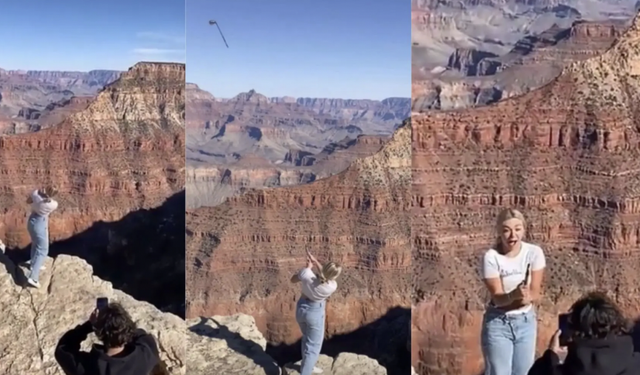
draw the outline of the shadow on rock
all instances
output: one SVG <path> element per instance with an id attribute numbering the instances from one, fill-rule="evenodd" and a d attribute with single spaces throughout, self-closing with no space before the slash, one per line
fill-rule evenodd
<path id="1" fill-rule="evenodd" d="M 16 267 L 15 263 L 4 253 L 0 251 L 0 263 L 5 269 L 7 273 L 11 275 L 14 283 L 19 286 L 25 286 L 27 280 L 26 276 L 22 270 L 18 267 Z"/>
<path id="2" fill-rule="evenodd" d="M 66 239 L 51 244 L 49 256 L 54 257 L 64 254 L 80 257 L 92 266 L 96 276 L 113 284 L 114 288 L 119 289 L 138 300 L 149 302 L 161 310 L 185 317 L 185 292 L 184 288 L 185 272 L 185 213 L 185 194 L 184 190 L 168 198 L 161 206 L 151 209 L 141 209 L 128 214 L 117 222 L 97 222 L 83 232 Z M 15 264 L 29 260 L 29 247 L 25 249 L 8 251 L 8 255 Z"/>
<path id="3" fill-rule="evenodd" d="M 263 368 L 266 375 L 277 375 L 281 374 L 281 370 L 279 366 L 274 363 L 267 355 L 261 346 L 255 342 L 244 338 L 238 333 L 232 331 L 224 325 L 214 319 L 201 317 L 199 323 L 190 327 L 189 330 L 194 333 L 208 337 L 218 339 L 225 340 L 229 349 L 230 349 L 254 362 L 257 366 Z M 211 321 L 216 324 L 216 328 L 206 325 L 207 321 Z"/>
<path id="4" fill-rule="evenodd" d="M 383 317 L 352 332 L 344 334 L 340 334 L 325 338 L 321 353 L 335 358 L 339 353 L 348 352 L 366 356 L 376 360 L 381 365 L 386 368 L 388 375 L 405 375 L 411 372 L 410 353 L 409 349 L 411 312 L 410 308 L 394 307 L 387 312 Z M 281 366 L 301 360 L 301 348 L 300 339 L 296 343 L 288 345 L 284 344 L 267 346 L 267 353 Z"/>

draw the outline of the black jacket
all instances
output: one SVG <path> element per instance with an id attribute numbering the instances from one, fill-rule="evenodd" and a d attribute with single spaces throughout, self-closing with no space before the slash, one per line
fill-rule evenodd
<path id="1" fill-rule="evenodd" d="M 613 336 L 603 339 L 579 340 L 569 345 L 567 356 L 563 364 L 559 364 L 559 358 L 554 352 L 547 350 L 533 365 L 528 374 L 533 375 L 640 375 L 640 353 L 634 353 L 633 339 L 629 336 Z"/>
<path id="2" fill-rule="evenodd" d="M 80 350 L 81 344 L 93 330 L 90 322 L 86 322 L 65 333 L 60 339 L 55 351 L 55 357 L 58 363 L 67 375 L 145 375 L 150 373 L 153 368 L 159 361 L 159 352 L 155 341 L 152 336 L 141 329 L 136 330 L 134 340 L 126 346 L 122 353 L 112 357 L 106 354 L 102 346 L 94 345 L 89 353 Z"/>

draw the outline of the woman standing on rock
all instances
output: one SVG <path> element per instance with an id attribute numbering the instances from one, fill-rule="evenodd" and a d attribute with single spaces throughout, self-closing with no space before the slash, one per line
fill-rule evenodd
<path id="1" fill-rule="evenodd" d="M 315 366 L 319 357 L 324 337 L 326 299 L 330 297 L 337 289 L 336 279 L 341 273 L 342 268 L 333 262 L 329 262 L 321 265 L 311 253 L 307 251 L 308 265 L 290 278 L 292 283 L 301 282 L 302 294 L 297 304 L 296 318 L 303 335 L 301 342 L 302 350 L 301 375 L 318 374 L 324 372 Z M 317 268 L 317 275 L 312 271 L 314 264 Z"/>
<path id="2" fill-rule="evenodd" d="M 518 210 L 508 209 L 500 213 L 497 220 L 497 230 L 498 240 L 495 246 L 486 252 L 483 259 L 482 270 L 484 282 L 491 295 L 491 299 L 484 315 L 482 330 L 482 348 L 485 361 L 485 375 L 526 375 L 534 362 L 537 331 L 537 319 L 533 303 L 539 298 L 544 270 L 546 263 L 543 251 L 540 247 L 523 241 L 525 233 L 525 218 Z"/>
<path id="3" fill-rule="evenodd" d="M 58 202 L 52 199 L 59 193 L 55 188 L 49 186 L 42 190 L 36 190 L 28 197 L 27 201 L 31 206 L 31 214 L 29 217 L 27 226 L 31 240 L 31 247 L 30 260 L 26 263 L 30 268 L 30 273 L 27 281 L 32 287 L 40 288 L 39 277 L 39 271 L 46 268 L 43 265 L 48 255 L 49 247 L 49 240 L 48 219 L 50 214 L 58 208 Z"/>

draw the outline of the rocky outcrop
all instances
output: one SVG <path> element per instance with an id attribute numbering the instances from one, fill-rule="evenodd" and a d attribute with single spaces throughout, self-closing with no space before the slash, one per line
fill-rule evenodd
<path id="1" fill-rule="evenodd" d="M 563 311 L 585 291 L 597 287 L 610 291 L 619 304 L 634 318 L 640 308 L 638 293 L 637 224 L 638 218 L 637 169 L 640 115 L 637 104 L 640 100 L 640 19 L 640 15 L 611 48 L 600 56 L 570 64 L 552 82 L 532 92 L 485 107 L 458 111 L 429 112 L 413 115 L 413 231 L 415 305 L 412 315 L 412 360 L 419 373 L 476 374 L 482 370 L 480 335 L 483 307 L 487 297 L 477 270 L 482 254 L 494 240 L 494 220 L 500 209 L 510 206 L 521 209 L 528 218 L 528 239 L 541 245 L 546 252 L 548 265 L 545 278 L 544 295 L 538 310 L 538 345 L 542 350 L 556 328 L 558 313 Z"/>
<path id="2" fill-rule="evenodd" d="M 398 129 L 391 140 L 375 155 L 355 160 L 344 172 L 303 186 L 248 191 L 216 207 L 201 208 L 187 212 L 187 317 L 225 315 L 241 312 L 254 316 L 258 326 L 271 344 L 290 344 L 301 338 L 294 316 L 294 310 L 300 286 L 291 284 L 289 279 L 305 262 L 305 248 L 310 250 L 323 260 L 334 260 L 345 266 L 338 290 L 327 304 L 327 336 L 332 336 L 353 331 L 384 316 L 394 306 L 408 307 L 410 255 L 409 191 L 410 181 L 410 127 L 408 123 Z M 372 340 L 361 345 L 361 349 L 371 344 Z"/>
<path id="3" fill-rule="evenodd" d="M 282 369 L 271 357 L 265 353 L 267 342 L 256 326 L 254 318 L 243 314 L 236 314 L 231 316 L 214 316 L 210 318 L 202 318 L 192 319 L 187 322 L 189 327 L 188 352 L 188 366 L 190 374 L 199 375 L 219 374 L 258 375 L 273 375 L 298 374 L 299 364 L 289 364 Z M 334 359 L 325 355 L 321 356 L 316 366 L 324 370 L 323 374 L 334 375 L 370 375 L 386 375 L 386 370 L 375 361 L 367 357 L 350 353 L 342 353 Z"/>
<path id="4" fill-rule="evenodd" d="M 495 74 L 501 66 L 499 62 L 490 60 L 490 58 L 498 57 L 495 54 L 487 52 L 474 50 L 475 49 L 463 49 L 457 48 L 454 53 L 450 57 L 447 67 L 458 70 L 465 76 L 488 75 Z"/>
<path id="5" fill-rule="evenodd" d="M 140 264 L 131 261 L 144 255 L 125 245 L 129 231 L 151 222 L 168 225 L 164 219 L 150 218 L 139 213 L 156 210 L 184 189 L 184 64 L 154 63 L 139 63 L 106 88 L 84 109 L 71 114 L 61 123 L 38 132 L 0 137 L 0 207 L 0 234 L 11 250 L 23 248 L 30 243 L 25 223 L 29 208 L 25 201 L 28 193 L 49 183 L 58 187 L 60 208 L 50 217 L 50 238 L 52 242 L 82 238 L 83 247 L 72 246 L 70 251 L 85 250 L 84 254 L 74 254 L 87 259 L 97 254 L 121 258 L 126 250 L 126 264 Z M 183 257 L 180 248 L 167 252 L 145 252 L 144 256 L 156 257 L 157 265 L 180 267 Z M 117 223 L 132 215 L 134 220 L 126 219 L 131 228 L 124 228 Z M 171 204 L 171 212 L 183 212 L 184 208 Z M 145 274 L 154 279 L 145 272 L 136 272 L 131 275 Z M 123 287 L 137 298 L 143 298 Z M 147 267 L 146 272 L 153 272 L 153 267 Z M 174 298 L 183 302 L 181 295 Z"/>
<path id="6" fill-rule="evenodd" d="M 54 359 L 54 351 L 59 339 L 65 332 L 86 321 L 94 308 L 97 297 L 107 297 L 110 301 L 119 302 L 130 314 L 139 327 L 144 329 L 153 335 L 157 341 L 161 357 L 172 375 L 185 374 L 187 365 L 186 342 L 186 326 L 184 321 L 173 314 L 163 313 L 148 303 L 137 301 L 126 294 L 113 288 L 111 284 L 92 275 L 92 268 L 85 262 L 79 258 L 62 255 L 54 259 L 48 258 L 45 264 L 47 268 L 41 274 L 42 289 L 22 288 L 26 270 L 13 264 L 4 254 L 0 253 L 0 309 L 3 321 L 0 333 L 0 350 L 2 354 L 0 362 L 0 373 L 7 375 L 65 375 Z M 83 350 L 88 350 L 91 344 L 96 340 L 93 334 L 83 345 Z"/>
<path id="7" fill-rule="evenodd" d="M 324 374 L 333 375 L 387 375 L 387 370 L 374 360 L 363 355 L 358 355 L 351 353 L 341 353 L 335 358 L 330 357 L 325 355 L 321 355 L 315 367 L 322 369 Z M 289 364 L 284 368 L 283 375 L 300 375 L 300 370 L 301 360 L 293 364 Z"/>

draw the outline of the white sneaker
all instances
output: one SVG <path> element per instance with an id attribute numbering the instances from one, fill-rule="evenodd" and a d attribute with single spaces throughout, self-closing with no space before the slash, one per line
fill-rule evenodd
<path id="1" fill-rule="evenodd" d="M 40 288 L 40 283 L 37 281 L 32 280 L 34 279 L 28 278 L 27 282 L 32 286 L 36 288 Z"/>
<path id="2" fill-rule="evenodd" d="M 31 268 L 31 261 L 29 260 L 24 263 L 27 267 Z M 46 268 L 46 266 L 42 265 L 40 269 L 41 270 L 45 270 Z"/>
<path id="3" fill-rule="evenodd" d="M 6 246 L 1 240 L 0 242 L 0 252 L 2 252 L 4 253 L 5 249 L 6 251 Z"/>
<path id="4" fill-rule="evenodd" d="M 319 368 L 314 366 L 313 370 L 312 371 L 313 374 L 319 374 L 323 373 L 323 370 Z"/>

